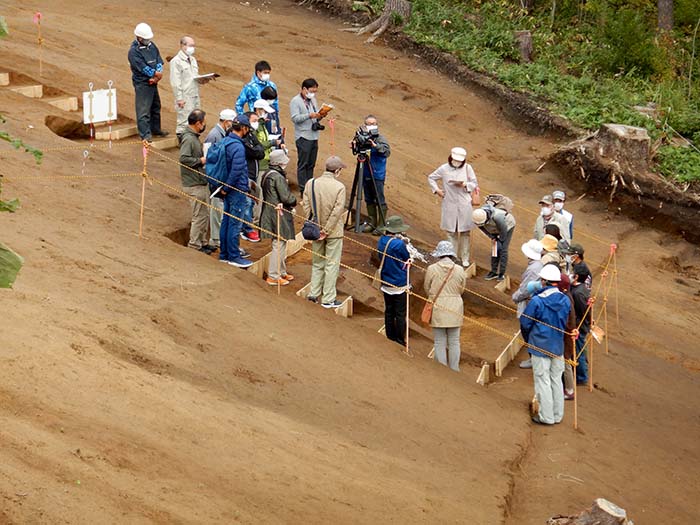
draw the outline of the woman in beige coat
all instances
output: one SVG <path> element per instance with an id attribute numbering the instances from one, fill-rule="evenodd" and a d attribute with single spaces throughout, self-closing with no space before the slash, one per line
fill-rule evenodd
<path id="1" fill-rule="evenodd" d="M 434 338 L 434 359 L 440 363 L 449 367 L 455 371 L 459 371 L 460 353 L 460 334 L 463 318 L 463 304 L 462 295 L 465 291 L 467 278 L 464 269 L 450 258 L 456 255 L 451 241 L 440 241 L 432 255 L 440 260 L 429 266 L 426 272 L 424 286 L 429 299 L 434 302 L 431 321 Z"/>

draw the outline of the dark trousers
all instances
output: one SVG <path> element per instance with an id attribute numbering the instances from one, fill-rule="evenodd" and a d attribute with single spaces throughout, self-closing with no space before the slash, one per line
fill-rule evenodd
<path id="1" fill-rule="evenodd" d="M 394 295 L 383 293 L 385 305 L 385 329 L 387 338 L 400 344 L 405 345 L 406 335 L 406 293 Z"/>
<path id="2" fill-rule="evenodd" d="M 145 85 L 139 84 L 135 86 L 135 108 L 139 135 L 143 139 L 151 139 L 153 133 L 161 133 L 161 115 L 160 117 L 161 103 L 157 85 Z"/>
<path id="3" fill-rule="evenodd" d="M 497 240 L 497 249 L 498 257 L 491 257 L 491 271 L 499 275 L 505 275 L 508 261 L 508 252 L 514 229 L 513 226 L 503 237 L 499 236 Z"/>
<path id="4" fill-rule="evenodd" d="M 363 178 L 363 184 L 364 196 L 366 204 L 384 206 L 386 206 L 386 203 L 384 193 L 384 180 L 379 180 L 375 179 L 374 184 L 371 178 Z"/>
<path id="5" fill-rule="evenodd" d="M 239 218 L 243 218 L 245 212 L 247 201 L 247 195 L 235 190 L 231 190 L 224 198 L 224 212 L 221 224 L 220 233 L 220 260 L 230 261 L 241 257 L 239 246 L 241 229 L 242 225 L 241 221 L 230 217 L 227 213 Z"/>
<path id="6" fill-rule="evenodd" d="M 582 354 L 581 350 L 584 346 L 590 330 L 590 327 L 586 327 L 582 326 L 580 329 L 579 336 L 576 341 L 575 348 L 576 346 L 576 355 L 581 354 L 578 358 L 578 364 L 576 368 L 576 381 L 580 383 L 588 383 L 588 371 L 587 354 L 590 344 Z"/>
<path id="7" fill-rule="evenodd" d="M 315 166 L 317 160 L 318 148 L 318 140 L 308 140 L 301 137 L 296 140 L 297 154 L 298 158 L 297 167 L 297 177 L 300 193 L 303 195 L 304 188 L 308 180 L 312 179 Z"/>

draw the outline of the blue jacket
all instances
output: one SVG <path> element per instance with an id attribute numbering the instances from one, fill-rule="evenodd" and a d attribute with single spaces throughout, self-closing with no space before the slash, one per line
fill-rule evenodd
<path id="1" fill-rule="evenodd" d="M 369 169 L 371 167 L 374 178 L 377 181 L 384 181 L 386 177 L 386 170 L 387 160 L 391 153 L 390 147 L 385 138 L 381 135 L 377 135 L 374 139 L 376 146 L 371 148 L 369 159 L 369 166 L 367 162 L 363 166 L 363 173 L 364 179 L 371 180 L 371 177 Z"/>
<path id="2" fill-rule="evenodd" d="M 566 330 L 568 316 L 571 308 L 571 302 L 567 296 L 561 292 L 554 286 L 549 286 L 536 293 L 529 302 L 520 320 L 521 332 L 524 339 L 529 344 L 547 351 L 558 356 L 562 356 L 564 351 L 564 333 L 549 327 L 553 326 L 562 330 Z M 528 348 L 530 354 L 541 357 L 549 357 L 534 349 Z M 533 319 L 545 322 L 547 326 Z"/>
<path id="3" fill-rule="evenodd" d="M 245 84 L 240 93 L 236 101 L 235 108 L 236 113 L 240 114 L 244 113 L 244 106 L 248 104 L 248 111 L 253 111 L 254 103 L 261 98 L 261 93 L 264 88 L 269 86 L 278 91 L 275 83 L 271 81 L 267 81 L 265 82 L 259 79 L 257 75 L 254 73 L 249 83 Z M 272 106 L 275 110 L 274 115 L 270 115 L 270 117 L 276 119 L 279 125 L 279 108 L 278 99 L 273 101 Z"/>
<path id="4" fill-rule="evenodd" d="M 233 140 L 225 146 L 228 174 L 223 182 L 228 185 L 245 192 L 249 192 L 249 185 L 248 170 L 245 153 L 245 147 L 241 138 L 232 133 L 227 136 Z"/>
<path id="5" fill-rule="evenodd" d="M 409 260 L 410 256 L 405 243 L 403 240 L 389 235 L 384 235 L 379 239 L 377 249 L 381 252 L 379 255 L 381 261 L 387 242 L 392 241 L 388 248 L 387 253 L 381 273 L 381 277 L 382 281 L 390 283 L 398 287 L 407 287 L 407 272 L 405 262 Z"/>
<path id="6" fill-rule="evenodd" d="M 151 42 L 146 46 L 140 45 L 136 39 L 132 43 L 128 53 L 128 58 L 132 73 L 132 81 L 134 85 L 148 85 L 148 81 L 158 72 L 163 72 L 163 60 L 155 43 Z"/>

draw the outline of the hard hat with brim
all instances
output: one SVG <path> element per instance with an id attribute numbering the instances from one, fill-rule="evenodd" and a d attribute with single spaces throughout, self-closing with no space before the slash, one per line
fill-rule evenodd
<path id="1" fill-rule="evenodd" d="M 137 37 L 148 40 L 152 39 L 154 35 L 151 28 L 148 24 L 142 22 L 142 23 L 137 24 L 134 31 L 134 35 Z"/>
<path id="2" fill-rule="evenodd" d="M 549 282 L 559 282 L 561 279 L 561 272 L 559 268 L 554 264 L 546 264 L 539 273 L 539 277 Z"/>
<path id="3" fill-rule="evenodd" d="M 385 225 L 377 229 L 383 232 L 394 233 L 401 233 L 407 231 L 410 227 L 409 225 L 405 224 L 400 216 L 390 216 L 385 220 Z"/>

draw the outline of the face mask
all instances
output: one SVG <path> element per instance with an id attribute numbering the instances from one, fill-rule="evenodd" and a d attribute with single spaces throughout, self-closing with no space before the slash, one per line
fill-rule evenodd
<path id="1" fill-rule="evenodd" d="M 252 122 L 250 125 L 250 126 L 252 129 L 253 130 L 257 130 L 259 127 L 259 122 Z"/>
<path id="2" fill-rule="evenodd" d="M 189 46 L 185 48 L 185 53 L 189 56 L 193 56 L 195 53 L 195 46 Z"/>
<path id="3" fill-rule="evenodd" d="M 366 130 L 371 133 L 377 131 L 378 131 L 378 126 L 376 125 L 366 125 Z"/>
<path id="4" fill-rule="evenodd" d="M 206 124 L 202 125 L 200 131 L 199 130 L 200 135 L 202 132 L 203 134 L 206 129 Z"/>
<path id="5" fill-rule="evenodd" d="M 527 284 L 527 292 L 531 295 L 540 290 L 543 288 L 542 282 L 540 280 L 536 281 L 532 281 Z"/>
<path id="6" fill-rule="evenodd" d="M 267 112 L 263 111 L 259 114 L 259 118 L 265 120 L 268 116 Z"/>
<path id="7" fill-rule="evenodd" d="M 556 211 L 560 211 L 563 209 L 564 205 L 564 203 L 562 202 L 555 202 L 554 204 L 554 208 Z"/>
<path id="8" fill-rule="evenodd" d="M 541 207 L 541 215 L 546 217 L 551 215 L 552 213 L 552 208 L 551 206 Z"/>
<path id="9" fill-rule="evenodd" d="M 338 178 L 342 170 L 343 169 L 340 169 L 335 172 L 334 173 L 335 178 Z"/>
<path id="10" fill-rule="evenodd" d="M 262 73 L 260 77 L 261 81 L 266 82 L 270 80 L 270 74 L 268 73 Z"/>
<path id="11" fill-rule="evenodd" d="M 311 99 L 315 98 L 315 96 L 316 94 L 312 92 L 307 92 L 307 96 L 306 94 L 307 99 L 311 100 Z"/>
<path id="12" fill-rule="evenodd" d="M 571 264 L 573 260 L 573 256 L 571 255 L 566 255 L 565 258 L 567 263 Z"/>

